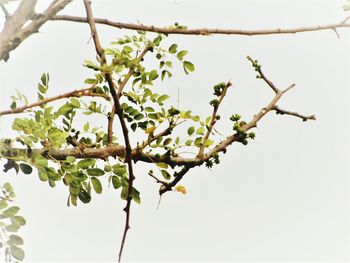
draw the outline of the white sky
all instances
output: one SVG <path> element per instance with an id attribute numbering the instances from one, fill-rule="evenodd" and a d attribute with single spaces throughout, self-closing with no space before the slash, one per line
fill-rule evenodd
<path id="1" fill-rule="evenodd" d="M 221 159 L 221 164 L 210 171 L 203 167 L 192 170 L 182 182 L 189 194 L 169 193 L 164 196 L 159 210 L 156 210 L 158 187 L 139 163 L 136 169 L 136 185 L 141 190 L 142 205 L 133 204 L 131 226 L 124 254 L 124 262 L 222 261 L 237 262 L 330 262 L 350 260 L 349 161 L 350 137 L 349 112 L 350 56 L 349 52 L 350 29 L 339 29 L 340 40 L 332 30 L 291 35 L 246 37 L 242 36 L 169 36 L 167 44 L 175 42 L 189 51 L 188 57 L 196 66 L 196 72 L 186 77 L 180 66 L 175 67 L 175 77 L 164 85 L 161 90 L 174 96 L 170 102 L 175 105 L 178 89 L 180 93 L 180 107 L 205 115 L 210 114 L 211 87 L 218 82 L 232 80 L 234 87 L 224 102 L 222 116 L 238 112 L 247 120 L 269 102 L 274 94 L 263 82 L 255 79 L 255 73 L 245 57 L 249 55 L 260 61 L 267 76 L 283 89 L 295 82 L 297 87 L 283 98 L 279 106 L 305 114 L 315 113 L 318 121 L 305 123 L 293 117 L 271 114 L 260 122 L 256 140 L 247 146 L 235 145 Z M 25 240 L 26 262 L 116 262 L 124 222 L 123 203 L 114 189 L 108 189 L 106 179 L 103 195 L 94 197 L 91 204 L 68 208 L 65 203 L 69 191 L 61 185 L 53 189 L 33 175 L 27 175 L 2 174 L 1 181 L 12 181 L 18 196 L 17 202 L 28 223 L 21 233 Z M 177 22 L 192 27 L 205 27 L 254 29 L 314 25 L 339 22 L 348 15 L 341 8 L 344 1 L 331 0 L 287 1 L 263 1 L 251 0 L 241 1 L 137 0 L 123 1 L 101 0 L 93 2 L 95 16 L 126 22 L 136 22 L 164 26 Z M 49 72 L 51 79 L 50 96 L 83 87 L 83 80 L 92 73 L 81 66 L 85 59 L 95 59 L 94 50 L 87 25 L 62 22 L 50 22 L 13 52 L 9 61 L 0 65 L 0 110 L 8 108 L 16 89 L 36 100 L 36 84 L 43 72 Z M 98 26 L 104 46 L 128 32 Z M 84 16 L 82 1 L 74 1 L 63 13 Z M 3 117 L 0 124 L 2 137 L 10 134 L 10 118 Z M 231 128 L 222 124 L 219 128 L 226 135 Z"/>

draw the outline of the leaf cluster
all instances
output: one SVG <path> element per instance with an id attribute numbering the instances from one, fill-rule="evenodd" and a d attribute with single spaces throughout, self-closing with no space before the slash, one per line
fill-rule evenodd
<path id="1" fill-rule="evenodd" d="M 15 194 L 12 187 L 10 183 L 6 183 L 0 187 L 1 192 L 0 193 L 0 250 L 4 256 L 5 262 L 19 262 L 23 260 L 25 255 L 22 245 L 24 244 L 23 238 L 16 234 L 20 228 L 26 224 L 26 221 L 22 215 L 21 217 L 18 213 L 20 209 L 18 206 L 12 206 L 13 198 L 15 198 Z"/>

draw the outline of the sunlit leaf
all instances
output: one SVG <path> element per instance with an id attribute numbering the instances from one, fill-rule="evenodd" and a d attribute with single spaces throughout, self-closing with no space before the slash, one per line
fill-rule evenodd
<path id="1" fill-rule="evenodd" d="M 94 177 L 91 177 L 91 181 L 94 191 L 99 194 L 102 193 L 102 185 L 98 178 Z"/>

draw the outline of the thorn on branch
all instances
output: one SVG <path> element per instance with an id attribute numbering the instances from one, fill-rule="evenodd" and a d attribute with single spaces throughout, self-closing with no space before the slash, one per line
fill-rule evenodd
<path id="1" fill-rule="evenodd" d="M 0 6 L 3 12 L 4 12 L 5 18 L 6 20 L 10 18 L 11 15 L 10 14 L 3 3 L 0 2 Z"/>
<path id="2" fill-rule="evenodd" d="M 335 33 L 338 39 L 340 39 L 340 36 L 336 28 L 333 28 L 333 30 Z"/>
<path id="3" fill-rule="evenodd" d="M 341 23 L 342 24 L 346 24 L 346 23 L 350 18 L 350 16 L 346 17 Z"/>

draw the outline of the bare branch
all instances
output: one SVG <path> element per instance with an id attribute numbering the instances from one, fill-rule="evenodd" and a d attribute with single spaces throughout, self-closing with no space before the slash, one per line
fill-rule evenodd
<path id="1" fill-rule="evenodd" d="M 101 97 L 107 100 L 111 100 L 109 96 L 105 94 L 94 93 L 94 87 L 89 87 L 91 88 L 79 89 L 81 90 L 76 90 L 56 96 L 44 99 L 40 101 L 34 103 L 10 110 L 0 111 L 0 116 L 5 115 L 23 113 L 25 110 L 40 106 L 50 102 L 62 99 L 66 99 L 72 97 L 82 97 L 86 96 L 95 97 Z"/>
<path id="2" fill-rule="evenodd" d="M 159 179 L 155 176 L 154 177 L 153 173 L 149 172 L 148 175 L 154 179 L 157 181 L 155 182 L 162 184 L 164 186 L 166 186 L 168 183 Z"/>
<path id="3" fill-rule="evenodd" d="M 104 51 L 102 47 L 97 33 L 93 16 L 91 6 L 90 7 L 91 2 L 90 1 L 86 1 L 84 0 L 84 4 L 87 16 L 87 22 L 89 23 L 90 27 L 91 34 L 94 41 L 95 48 L 96 52 L 100 58 L 103 58 L 104 54 L 103 55 Z"/>
<path id="4" fill-rule="evenodd" d="M 0 60 L 5 60 L 6 62 L 9 58 L 9 53 L 20 45 L 26 38 L 35 33 L 38 32 L 39 28 L 47 21 L 49 20 L 61 10 L 68 4 L 73 0 L 56 0 L 41 14 L 34 17 L 34 10 L 37 0 L 27 0 L 25 1 L 21 1 L 21 3 L 15 12 L 6 21 L 3 29 L 0 35 Z M 24 28 L 25 23 L 32 19 L 32 22 Z"/>
<path id="5" fill-rule="evenodd" d="M 257 127 L 257 123 L 269 112 L 276 109 L 277 103 L 284 94 L 295 86 L 295 84 L 290 85 L 290 86 L 283 90 L 278 89 L 264 74 L 261 69 L 261 65 L 259 65 L 257 61 L 252 59 L 251 57 L 246 57 L 251 61 L 253 66 L 258 73 L 261 78 L 272 88 L 275 93 L 274 97 L 268 105 L 260 110 L 256 115 L 254 115 L 253 119 L 242 127 L 242 132 L 246 132 L 252 128 Z M 234 142 L 239 140 L 236 134 L 234 134 L 229 136 L 225 139 L 220 142 L 205 155 L 204 160 L 209 160 L 211 157 L 220 152 L 226 152 L 226 148 Z M 309 116 L 307 117 L 294 112 L 288 112 L 283 110 L 279 113 L 283 113 L 300 117 L 304 120 L 312 119 L 316 119 L 314 115 Z"/>
<path id="6" fill-rule="evenodd" d="M 285 110 L 280 108 L 276 105 L 273 110 L 277 111 L 276 112 L 276 114 L 287 115 L 288 115 L 294 116 L 300 118 L 304 121 L 311 120 L 316 120 L 316 119 L 315 115 L 311 115 L 307 116 L 299 114 L 300 113 Z"/>
<path id="7" fill-rule="evenodd" d="M 236 35 L 243 35 L 247 36 L 260 35 L 285 34 L 293 34 L 297 33 L 314 31 L 327 30 L 332 30 L 336 28 L 346 28 L 350 27 L 347 19 L 339 23 L 328 24 L 326 25 L 311 26 L 291 28 L 279 28 L 273 29 L 251 30 L 231 29 L 209 28 L 202 28 L 192 29 L 171 27 L 171 28 L 158 27 L 150 25 L 127 23 L 112 21 L 107 19 L 95 18 L 95 23 L 101 24 L 121 29 L 125 29 L 146 31 L 160 33 L 167 35 L 171 34 L 194 35 L 211 35 L 215 34 Z M 52 20 L 66 21 L 86 23 L 87 19 L 83 17 L 64 15 L 57 15 L 52 18 Z"/>

